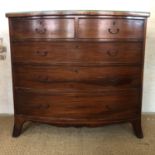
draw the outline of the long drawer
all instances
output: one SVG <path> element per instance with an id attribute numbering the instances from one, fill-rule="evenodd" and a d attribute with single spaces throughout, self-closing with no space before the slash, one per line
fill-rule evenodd
<path id="1" fill-rule="evenodd" d="M 41 93 L 33 92 L 29 92 L 16 90 L 15 93 L 15 104 L 16 104 L 15 108 L 16 114 L 24 114 L 32 116 L 38 116 L 54 118 L 61 119 L 61 118 L 66 119 L 68 118 L 73 119 L 109 119 L 117 119 L 117 117 L 122 118 L 120 119 L 125 119 L 128 117 L 132 117 L 132 115 L 136 115 L 139 112 L 138 109 L 140 106 L 139 99 L 140 95 L 138 89 L 130 89 L 132 90 L 116 91 L 107 91 L 100 93 L 69 93 L 59 94 L 61 93 L 56 94 L 48 93 L 45 91 Z"/>
<path id="2" fill-rule="evenodd" d="M 41 63 L 60 64 L 71 63 L 84 65 L 85 64 L 106 64 L 113 63 L 126 64 L 141 63 L 142 53 L 142 44 L 140 43 L 123 42 L 99 43 L 85 43 L 79 42 L 75 43 L 67 42 L 54 42 L 56 43 L 50 42 L 26 42 L 22 43 L 14 43 L 12 49 L 13 62 L 37 63 Z"/>
<path id="3" fill-rule="evenodd" d="M 60 91 L 79 91 L 90 90 L 95 91 L 105 89 L 111 89 L 111 88 L 115 89 L 124 88 L 139 87 L 141 83 L 140 72 L 141 74 L 141 70 L 139 67 L 123 66 L 125 67 L 120 66 L 112 67 L 95 67 L 63 66 L 41 66 L 21 65 L 16 66 L 16 64 L 14 67 L 14 85 L 17 87 L 31 88 L 38 89 L 48 89 Z"/>

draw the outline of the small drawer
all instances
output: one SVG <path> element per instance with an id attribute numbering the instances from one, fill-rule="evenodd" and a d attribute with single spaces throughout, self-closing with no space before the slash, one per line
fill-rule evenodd
<path id="1" fill-rule="evenodd" d="M 113 90 L 103 92 L 101 93 L 80 93 L 76 92 L 70 93 L 66 93 L 60 94 L 62 93 L 55 94 L 44 91 L 44 93 L 32 91 L 26 92 L 23 89 L 22 91 L 16 90 L 15 93 L 15 108 L 16 114 L 23 114 L 33 116 L 38 116 L 56 118 L 61 119 L 61 118 L 65 119 L 69 118 L 74 119 L 115 119 L 119 118 L 123 119 L 127 117 L 131 117 L 137 113 L 140 106 L 139 101 L 140 95 L 139 90 L 135 89 L 128 89 L 130 90 L 116 91 L 111 91 Z"/>
<path id="2" fill-rule="evenodd" d="M 78 38 L 92 38 L 106 39 L 119 38 L 117 39 L 126 38 L 130 39 L 135 38 L 143 38 L 144 36 L 144 21 L 139 19 L 140 20 L 128 19 L 122 19 L 114 18 L 110 19 L 98 18 L 79 18 L 78 25 Z"/>
<path id="3" fill-rule="evenodd" d="M 140 67 L 118 67 L 120 66 L 114 67 L 82 67 L 74 66 L 58 67 L 50 66 L 46 67 L 36 66 L 25 66 L 19 65 L 21 66 L 14 66 L 14 85 L 17 87 L 26 88 L 39 89 L 43 89 L 62 92 L 66 91 L 70 92 L 71 91 L 81 92 L 86 91 L 98 91 L 106 89 L 113 89 L 117 90 L 118 89 L 139 87 L 141 85 L 141 81 L 140 77 L 141 69 Z"/>
<path id="4" fill-rule="evenodd" d="M 11 36 L 13 40 L 28 39 L 47 38 L 58 38 L 56 39 L 65 38 L 74 38 L 74 18 L 46 18 L 48 19 L 41 18 L 37 19 L 29 18 L 28 19 L 24 18 L 22 19 L 13 19 L 10 21 L 11 35 Z"/>
<path id="5" fill-rule="evenodd" d="M 75 43 L 67 42 L 63 43 L 55 42 L 56 43 L 50 42 L 23 42 L 21 43 L 13 43 L 12 50 L 13 62 L 37 63 L 47 64 L 67 64 L 71 63 L 83 65 L 88 65 L 111 64 L 115 64 L 113 63 L 120 64 L 140 64 L 142 60 L 142 43 L 125 42 L 121 43 L 120 42 L 106 43 L 96 43 L 92 42 L 92 43 L 79 42 Z"/>

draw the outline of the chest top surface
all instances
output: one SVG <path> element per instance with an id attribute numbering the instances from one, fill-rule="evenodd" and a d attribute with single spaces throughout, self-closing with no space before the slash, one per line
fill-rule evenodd
<path id="1" fill-rule="evenodd" d="M 126 11 L 111 11 L 95 10 L 69 10 L 71 11 L 67 10 L 62 10 L 60 11 L 57 10 L 53 11 L 40 11 L 24 12 L 11 12 L 6 14 L 7 17 L 21 17 L 38 16 L 44 16 L 42 15 L 51 16 L 51 15 L 55 16 L 74 15 L 87 15 L 94 16 L 98 15 L 109 16 L 132 16 L 143 17 L 147 17 L 151 14 L 148 12 L 142 12 Z"/>

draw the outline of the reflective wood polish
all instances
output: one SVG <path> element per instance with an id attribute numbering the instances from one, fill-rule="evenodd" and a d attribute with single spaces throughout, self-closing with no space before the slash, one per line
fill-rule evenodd
<path id="1" fill-rule="evenodd" d="M 53 11 L 51 12 L 37 12 L 15 13 L 7 13 L 6 15 L 9 19 L 10 38 L 12 62 L 13 87 L 14 101 L 14 122 L 13 137 L 19 136 L 22 130 L 23 124 L 27 121 L 39 122 L 51 124 L 58 126 L 81 126 L 95 127 L 108 124 L 130 122 L 132 125 L 135 133 L 138 138 L 142 138 L 143 136 L 141 125 L 142 88 L 143 82 L 143 69 L 147 18 L 150 13 L 142 12 L 128 12 L 106 11 Z"/>

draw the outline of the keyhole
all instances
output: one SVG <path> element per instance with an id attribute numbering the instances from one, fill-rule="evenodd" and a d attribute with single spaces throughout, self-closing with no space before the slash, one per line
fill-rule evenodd
<path id="1" fill-rule="evenodd" d="M 117 22 L 113 21 L 113 25 L 116 25 L 116 23 Z"/>
<path id="2" fill-rule="evenodd" d="M 78 69 L 75 69 L 74 72 L 77 73 L 78 73 Z"/>
<path id="3" fill-rule="evenodd" d="M 43 21 L 40 21 L 39 24 L 42 25 L 43 25 Z"/>
<path id="4" fill-rule="evenodd" d="M 76 48 L 79 49 L 79 47 L 80 46 L 76 45 Z"/>

